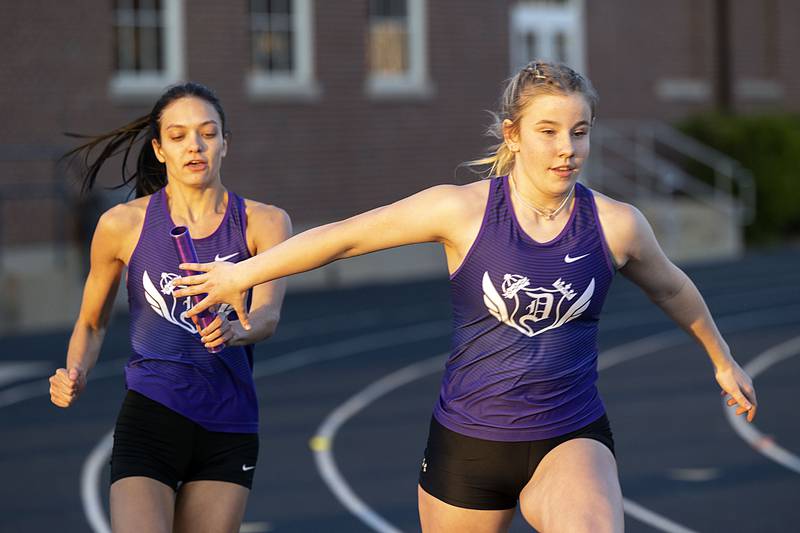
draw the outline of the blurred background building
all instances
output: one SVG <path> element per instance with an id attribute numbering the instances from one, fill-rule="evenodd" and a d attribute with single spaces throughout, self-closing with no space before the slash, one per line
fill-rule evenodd
<path id="1" fill-rule="evenodd" d="M 728 115 L 798 111 L 800 76 L 795 51 L 800 49 L 800 4 L 789 0 L 602 0 L 493 1 L 457 0 L 74 0 L 67 2 L 3 0 L 0 18 L 2 47 L 0 101 L 4 126 L 0 135 L 0 288 L 6 329 L 64 325 L 74 319 L 86 265 L 86 244 L 99 213 L 126 195 L 101 188 L 119 183 L 119 164 L 106 167 L 95 193 L 80 197 L 76 182 L 56 160 L 72 145 L 62 132 L 101 133 L 147 113 L 167 85 L 191 78 L 215 88 L 224 105 L 233 137 L 223 171 L 224 184 L 240 194 L 287 209 L 298 230 L 345 217 L 443 182 L 464 183 L 477 177 L 459 164 L 483 154 L 492 141 L 483 135 L 506 78 L 532 58 L 565 62 L 590 76 L 601 96 L 598 127 L 593 134 L 593 156 L 583 180 L 617 198 L 633 201 L 649 216 L 667 252 L 678 261 L 735 256 L 743 247 L 743 226 L 754 220 L 757 203 L 753 174 L 735 160 L 674 126 L 690 117 L 714 111 Z M 299 278 L 296 286 L 343 284 L 445 272 L 439 250 L 417 246 L 415 251 L 380 254 Z"/>

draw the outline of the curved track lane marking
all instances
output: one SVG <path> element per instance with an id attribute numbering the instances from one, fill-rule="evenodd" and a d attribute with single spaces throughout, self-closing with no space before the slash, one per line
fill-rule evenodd
<path id="1" fill-rule="evenodd" d="M 350 398 L 326 418 L 310 442 L 320 474 L 339 501 L 358 518 L 380 533 L 398 533 L 398 529 L 366 505 L 349 486 L 338 470 L 333 455 L 333 444 L 337 430 L 350 418 L 380 396 L 441 368 L 442 356 L 437 356 L 401 369 L 380 379 Z M 683 332 L 677 330 L 669 330 L 639 339 L 602 352 L 598 361 L 598 370 L 603 370 L 624 362 L 650 354 L 666 348 L 687 342 L 691 339 Z M 716 321 L 721 327 L 741 330 L 796 322 L 785 313 L 784 308 L 772 309 L 778 320 L 772 320 L 762 312 L 752 311 L 721 317 Z M 669 533 L 693 533 L 695 532 L 630 500 L 623 498 L 624 511 L 635 519 Z M 786 308 L 794 310 L 797 305 L 790 305 Z"/>
<path id="2" fill-rule="evenodd" d="M 111 533 L 110 525 L 106 519 L 96 481 L 100 476 L 108 457 L 107 450 L 113 446 L 113 428 L 98 443 L 89 455 L 83 465 L 81 473 L 81 496 L 85 513 L 91 529 L 96 533 Z"/>
<path id="3" fill-rule="evenodd" d="M 339 471 L 333 456 L 333 445 L 337 431 L 345 422 L 378 398 L 400 387 L 441 369 L 447 354 L 443 354 L 418 362 L 400 369 L 374 382 L 339 406 L 325 419 L 312 440 L 315 461 L 322 477 L 339 501 L 354 515 L 378 533 L 401 533 L 398 529 L 374 511 L 355 494 Z M 609 368 L 615 365 L 687 341 L 684 332 L 669 331 L 650 336 L 609 350 L 602 355 L 597 366 L 600 370 Z M 662 531 L 670 533 L 691 533 L 695 532 L 628 499 L 623 498 L 624 511 L 631 516 Z"/>
<path id="4" fill-rule="evenodd" d="M 436 329 L 446 324 L 448 328 L 444 334 L 449 335 L 450 321 L 440 321 L 436 323 L 425 323 L 363 335 L 323 346 L 319 346 L 298 350 L 264 361 L 254 373 L 254 379 L 268 376 L 295 369 L 316 362 L 345 357 L 371 349 L 397 345 L 397 338 L 402 339 L 401 343 L 423 340 L 437 336 Z M 686 338 L 681 332 L 672 330 L 641 339 L 604 352 L 598 366 L 599 370 L 645 354 L 644 350 L 675 344 Z M 775 310 L 780 320 L 769 322 L 769 316 L 758 310 L 722 318 L 732 325 L 742 327 L 759 327 L 767 323 L 771 324 L 795 315 L 783 308 Z M 91 516 L 100 516 L 104 527 L 109 528 L 98 494 L 82 498 L 87 520 Z M 115 361 L 110 361 L 100 369 L 94 369 L 92 376 L 96 378 L 107 377 L 115 373 L 114 365 L 120 365 Z M 97 445 L 94 450 L 103 462 L 110 456 L 112 442 L 106 442 L 105 446 Z M 93 479 L 85 480 L 82 476 L 81 487 L 93 485 L 99 491 L 101 470 L 92 471 Z M 672 529 L 664 529 L 676 533 L 686 533 L 690 530 Z M 619 323 L 605 330 L 623 328 L 625 323 Z M 642 514 L 644 518 L 636 517 L 648 524 L 651 516 Z M 94 533 L 106 533 L 108 529 L 96 529 Z M 789 309 L 794 311 L 797 306 L 790 304 Z M 27 398 L 23 395 L 17 401 Z M 2 406 L 2 398 L 0 394 L 0 406 Z"/>
<path id="5" fill-rule="evenodd" d="M 772 310 L 779 318 L 772 321 L 765 320 L 766 314 L 762 311 L 753 311 L 730 317 L 740 327 L 770 325 L 777 325 L 797 322 L 790 318 L 795 315 L 799 308 L 797 305 L 788 305 Z M 285 371 L 315 362 L 350 355 L 345 353 L 334 357 L 328 356 L 314 356 L 308 348 L 280 356 L 269 361 L 275 361 L 273 370 L 269 371 L 265 368 L 257 377 L 262 377 Z M 38 382 L 20 384 L 0 391 L 0 408 L 7 407 L 36 397 L 49 395 L 47 387 Z M 101 499 L 85 491 L 84 487 L 89 486 L 83 476 L 81 480 L 83 506 L 88 520 L 93 524 L 91 516 L 103 516 L 102 523 L 106 528 L 108 523 L 100 506 L 99 515 L 97 508 Z M 90 380 L 101 379 L 121 374 L 126 358 L 118 358 L 97 365 L 90 376 Z M 105 457 L 98 455 L 104 460 L 110 454 L 111 444 L 102 438 L 89 455 L 105 450 Z M 634 351 L 628 350 L 615 356 L 626 360 L 637 356 Z M 93 470 L 87 471 L 84 467 L 84 473 L 91 473 L 95 478 L 95 485 L 99 490 L 99 479 L 101 470 Z M 624 327 L 623 322 L 603 329 L 607 331 Z M 291 332 L 299 336 L 309 334 L 304 328 Z M 372 339 L 364 345 L 388 345 Z M 291 357 L 306 360 L 301 364 L 291 362 Z M 618 314 L 624 316 L 626 312 L 607 315 L 609 319 Z M 104 532 L 108 529 L 95 529 L 94 531 Z M 394 333 L 385 331 L 377 335 Z M 405 331 L 410 328 L 397 328 Z M 372 337 L 377 334 L 361 336 Z M 316 351 L 324 348 L 317 346 Z M 615 352 L 611 349 L 608 353 Z M 261 364 L 269 364 L 268 361 Z"/>
<path id="6" fill-rule="evenodd" d="M 800 457 L 781 447 L 771 438 L 760 432 L 756 426 L 751 423 L 747 423 L 743 417 L 735 415 L 735 409 L 727 407 L 724 398 L 722 403 L 725 414 L 729 422 L 737 433 L 754 449 L 765 456 L 790 470 L 800 474 Z M 800 354 L 800 336 L 799 336 L 774 346 L 758 355 L 744 367 L 752 379 L 774 365 L 796 355 Z"/>
<path id="7" fill-rule="evenodd" d="M 353 514 L 373 529 L 382 533 L 401 533 L 399 530 L 370 508 L 355 494 L 341 475 L 335 463 L 332 451 L 333 442 L 337 431 L 347 420 L 385 394 L 402 386 L 441 369 L 448 353 L 444 353 L 407 366 L 391 373 L 376 381 L 346 401 L 330 413 L 318 430 L 312 441 L 315 453 L 314 458 L 321 475 L 339 501 Z"/>

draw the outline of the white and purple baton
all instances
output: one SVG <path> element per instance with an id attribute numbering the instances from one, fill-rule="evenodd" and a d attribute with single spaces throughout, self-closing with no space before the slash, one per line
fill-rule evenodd
<path id="1" fill-rule="evenodd" d="M 181 263 L 199 263 L 199 261 L 187 226 L 178 226 L 172 229 L 170 233 L 173 239 L 178 256 Z M 201 330 L 206 328 L 215 318 L 215 314 L 207 309 L 196 315 Z M 193 295 L 191 298 L 192 306 L 197 305 L 202 299 L 202 295 Z M 217 353 L 223 350 L 225 346 L 223 344 L 212 348 L 207 348 L 208 352 Z M 181 270 L 184 276 L 189 276 L 199 274 L 198 272 L 187 270 Z"/>

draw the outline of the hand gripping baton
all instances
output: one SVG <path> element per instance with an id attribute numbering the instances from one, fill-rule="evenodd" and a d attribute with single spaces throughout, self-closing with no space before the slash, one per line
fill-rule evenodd
<path id="1" fill-rule="evenodd" d="M 173 239 L 178 257 L 181 263 L 199 263 L 199 261 L 188 228 L 184 226 L 177 226 L 171 230 L 170 234 Z M 196 316 L 201 330 L 207 327 L 215 319 L 215 314 L 208 309 L 203 311 Z M 202 299 L 202 295 L 193 295 L 191 298 L 192 306 L 197 305 Z M 223 350 L 225 344 L 206 349 L 212 353 L 217 353 Z M 182 270 L 182 275 L 188 276 L 200 273 L 188 270 Z"/>

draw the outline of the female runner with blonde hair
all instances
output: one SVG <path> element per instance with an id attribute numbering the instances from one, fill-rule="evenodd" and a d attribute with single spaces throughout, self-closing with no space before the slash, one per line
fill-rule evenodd
<path id="1" fill-rule="evenodd" d="M 476 162 L 491 165 L 491 178 L 463 186 L 439 185 L 392 204 L 299 234 L 262 254 L 238 264 L 212 263 L 185 265 L 204 274 L 182 278 L 180 295 L 208 294 L 189 314 L 225 301 L 244 314 L 243 295 L 246 288 L 357 255 L 412 243 L 439 242 L 444 246 L 450 275 L 454 328 L 452 342 L 420 472 L 418 503 L 423 532 L 499 532 L 506 531 L 518 504 L 526 521 L 541 532 L 622 532 L 623 510 L 610 425 L 597 389 L 597 327 L 602 305 L 616 271 L 640 286 L 650 299 L 702 346 L 714 365 L 716 381 L 748 421 L 755 417 L 756 399 L 751 380 L 731 355 L 694 283 L 663 254 L 647 221 L 636 208 L 586 188 L 577 180 L 588 155 L 597 97 L 589 81 L 565 65 L 536 62 L 525 67 L 508 82 L 495 130 L 502 140 L 492 156 Z"/>

